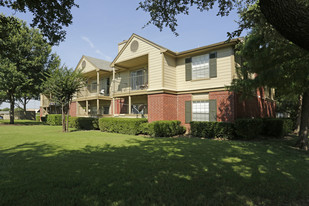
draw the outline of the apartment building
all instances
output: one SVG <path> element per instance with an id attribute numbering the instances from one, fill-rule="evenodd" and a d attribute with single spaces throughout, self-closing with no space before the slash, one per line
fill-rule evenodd
<path id="1" fill-rule="evenodd" d="M 226 86 L 230 85 L 233 79 L 236 78 L 234 48 L 239 39 L 235 39 L 228 42 L 221 42 L 180 52 L 175 52 L 168 49 L 137 35 L 133 34 L 129 39 L 118 44 L 118 55 L 110 62 L 86 56 L 82 57 L 75 69 L 82 69 L 88 80 L 86 87 L 76 95 L 71 106 L 71 116 L 95 116 L 102 117 L 107 116 L 141 118 L 148 118 L 149 122 L 160 120 L 180 120 L 185 126 L 191 121 L 233 121 L 238 118 L 275 116 L 275 104 L 273 100 L 273 91 L 261 89 L 250 99 L 243 102 L 236 93 L 227 91 Z M 53 110 L 52 105 L 44 103 L 44 99 L 47 103 L 49 98 L 41 97 L 41 115 Z"/>

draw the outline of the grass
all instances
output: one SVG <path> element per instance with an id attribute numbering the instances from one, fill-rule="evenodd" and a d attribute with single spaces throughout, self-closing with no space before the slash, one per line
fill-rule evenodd
<path id="1" fill-rule="evenodd" d="M 0 126 L 0 205 L 309 205 L 309 153 L 292 148 L 293 139 L 283 141 L 277 140 L 253 142 L 205 140 L 192 138 L 153 138 L 105 133 L 97 131 L 79 131 L 67 133 L 61 133 L 61 127 L 55 126 L 36 125 L 32 126 Z"/>

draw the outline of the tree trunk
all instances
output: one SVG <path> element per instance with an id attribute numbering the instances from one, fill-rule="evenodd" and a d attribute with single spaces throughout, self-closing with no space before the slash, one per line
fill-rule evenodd
<path id="1" fill-rule="evenodd" d="M 13 94 L 11 94 L 10 97 L 10 113 L 9 111 L 10 117 L 10 124 L 14 124 L 14 113 L 15 99 Z"/>
<path id="2" fill-rule="evenodd" d="M 269 23 L 272 24 L 275 29 L 283 36 L 287 39 L 305 50 L 309 51 L 309 10 L 307 6 L 300 0 L 295 1 L 279 0 L 260 0 L 259 3 L 262 12 L 266 18 Z"/>
<path id="3" fill-rule="evenodd" d="M 297 144 L 300 148 L 301 149 L 308 150 L 308 136 L 309 118 L 309 90 L 308 90 L 304 92 L 302 100 L 301 121 L 300 125 L 299 138 Z"/>
<path id="4" fill-rule="evenodd" d="M 70 131 L 69 130 L 69 115 L 70 107 L 70 103 L 69 101 L 67 112 L 66 126 L 66 132 Z"/>
<path id="5" fill-rule="evenodd" d="M 64 106 L 62 103 L 62 132 L 66 132 L 65 116 L 65 113 Z"/>
<path id="6" fill-rule="evenodd" d="M 23 100 L 22 104 L 23 102 L 23 108 L 24 112 L 23 110 L 25 120 L 27 116 L 26 113 L 26 111 L 27 99 L 28 98 L 24 97 Z"/>
<path id="7" fill-rule="evenodd" d="M 299 133 L 300 129 L 301 117 L 302 100 L 302 96 L 300 94 L 299 101 L 299 105 L 297 117 L 296 121 L 296 125 L 295 128 L 294 133 Z"/>

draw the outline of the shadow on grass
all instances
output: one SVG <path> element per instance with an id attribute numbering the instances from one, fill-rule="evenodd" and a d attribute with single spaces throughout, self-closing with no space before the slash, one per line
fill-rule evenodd
<path id="1" fill-rule="evenodd" d="M 46 124 L 42 122 L 38 122 L 33 120 L 16 120 L 15 119 L 14 124 L 10 124 L 9 121 L 10 120 L 0 120 L 0 126 L 2 123 L 2 125 L 23 126 L 39 125 L 46 125 Z"/>
<path id="2" fill-rule="evenodd" d="M 0 205 L 133 205 L 275 205 L 307 205 L 309 196 L 309 188 L 308 153 L 289 149 L 285 144 L 280 145 L 224 141 L 214 141 L 194 139 L 150 139 L 142 141 L 137 138 L 131 138 L 129 146 L 115 147 L 110 145 L 98 146 L 87 146 L 79 150 L 66 150 L 52 145 L 36 143 L 23 144 L 13 148 L 0 150 Z"/>

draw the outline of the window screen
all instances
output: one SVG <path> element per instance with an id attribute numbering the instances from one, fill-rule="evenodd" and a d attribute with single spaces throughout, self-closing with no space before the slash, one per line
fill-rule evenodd
<path id="1" fill-rule="evenodd" d="M 206 55 L 195 56 L 197 57 L 192 57 L 192 80 L 199 79 L 209 78 L 209 54 L 204 54 Z"/>
<path id="2" fill-rule="evenodd" d="M 192 120 L 195 121 L 209 121 L 209 101 L 193 101 L 192 104 Z"/>

